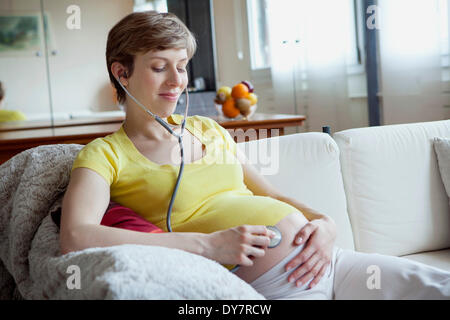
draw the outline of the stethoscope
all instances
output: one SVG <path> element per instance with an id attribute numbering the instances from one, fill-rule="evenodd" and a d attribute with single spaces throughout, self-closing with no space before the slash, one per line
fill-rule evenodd
<path id="1" fill-rule="evenodd" d="M 171 199 L 168 208 L 166 222 L 168 232 L 172 232 L 171 223 L 171 215 L 173 203 L 174 202 L 184 168 L 184 162 L 183 143 L 182 138 L 184 134 L 184 130 L 188 112 L 189 104 L 189 98 L 187 86 L 185 90 L 186 94 L 186 104 L 184 117 L 181 126 L 181 132 L 182 133 L 178 134 L 172 130 L 178 128 L 179 125 L 174 125 L 167 123 L 158 116 L 153 113 L 142 104 L 132 95 L 128 91 L 122 84 L 120 81 L 120 75 L 118 80 L 116 79 L 119 84 L 129 97 L 147 113 L 151 116 L 167 130 L 171 134 L 178 138 L 178 141 L 180 145 L 181 163 L 177 179 Z M 275 236 L 271 239 L 268 248 L 273 248 L 279 245 L 282 239 L 282 235 L 278 228 L 274 226 L 267 226 L 267 228 L 274 232 Z M 239 267 L 238 265 L 236 268 L 232 270 L 232 271 Z"/>

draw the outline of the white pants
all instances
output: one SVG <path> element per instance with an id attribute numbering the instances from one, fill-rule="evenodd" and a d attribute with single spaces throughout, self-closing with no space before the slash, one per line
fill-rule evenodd
<path id="1" fill-rule="evenodd" d="M 304 248 L 302 244 L 274 267 L 259 277 L 250 284 L 253 288 L 268 299 L 335 299 L 339 300 L 392 299 L 443 299 L 450 300 L 450 272 L 436 268 L 417 262 L 402 258 L 377 254 L 370 254 L 341 249 L 334 247 L 332 260 L 326 272 L 320 281 L 312 289 L 308 289 L 309 282 L 300 287 L 296 287 L 295 283 L 288 283 L 287 278 L 295 270 L 285 271 L 285 265 Z"/>

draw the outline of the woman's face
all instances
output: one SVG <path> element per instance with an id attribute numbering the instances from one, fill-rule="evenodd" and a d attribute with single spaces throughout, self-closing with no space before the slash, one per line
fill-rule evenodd
<path id="1" fill-rule="evenodd" d="M 128 78 L 128 90 L 139 102 L 148 108 L 154 113 L 162 118 L 168 117 L 175 111 L 177 102 L 181 94 L 188 84 L 188 78 L 186 68 L 188 62 L 188 58 L 186 49 L 169 49 L 158 51 L 150 51 L 145 54 L 135 56 L 134 69 L 132 76 Z M 127 98 L 127 104 L 134 103 L 128 96 Z"/>

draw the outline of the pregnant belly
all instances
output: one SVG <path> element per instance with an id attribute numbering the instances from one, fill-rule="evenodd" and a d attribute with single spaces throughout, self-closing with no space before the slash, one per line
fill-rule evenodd
<path id="1" fill-rule="evenodd" d="M 282 239 L 278 247 L 266 249 L 266 254 L 262 257 L 253 259 L 253 266 L 246 267 L 242 265 L 234 274 L 236 275 L 245 281 L 250 283 L 257 279 L 261 275 L 269 270 L 284 258 L 298 246 L 293 244 L 295 237 L 300 230 L 308 221 L 301 212 L 295 212 L 285 217 L 279 222 L 276 225 L 282 234 Z"/>

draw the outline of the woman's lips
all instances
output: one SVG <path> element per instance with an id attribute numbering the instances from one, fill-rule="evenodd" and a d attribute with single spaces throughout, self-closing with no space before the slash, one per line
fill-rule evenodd
<path id="1" fill-rule="evenodd" d="M 177 101 L 178 97 L 178 94 L 159 94 L 159 96 L 167 100 L 172 101 Z"/>

